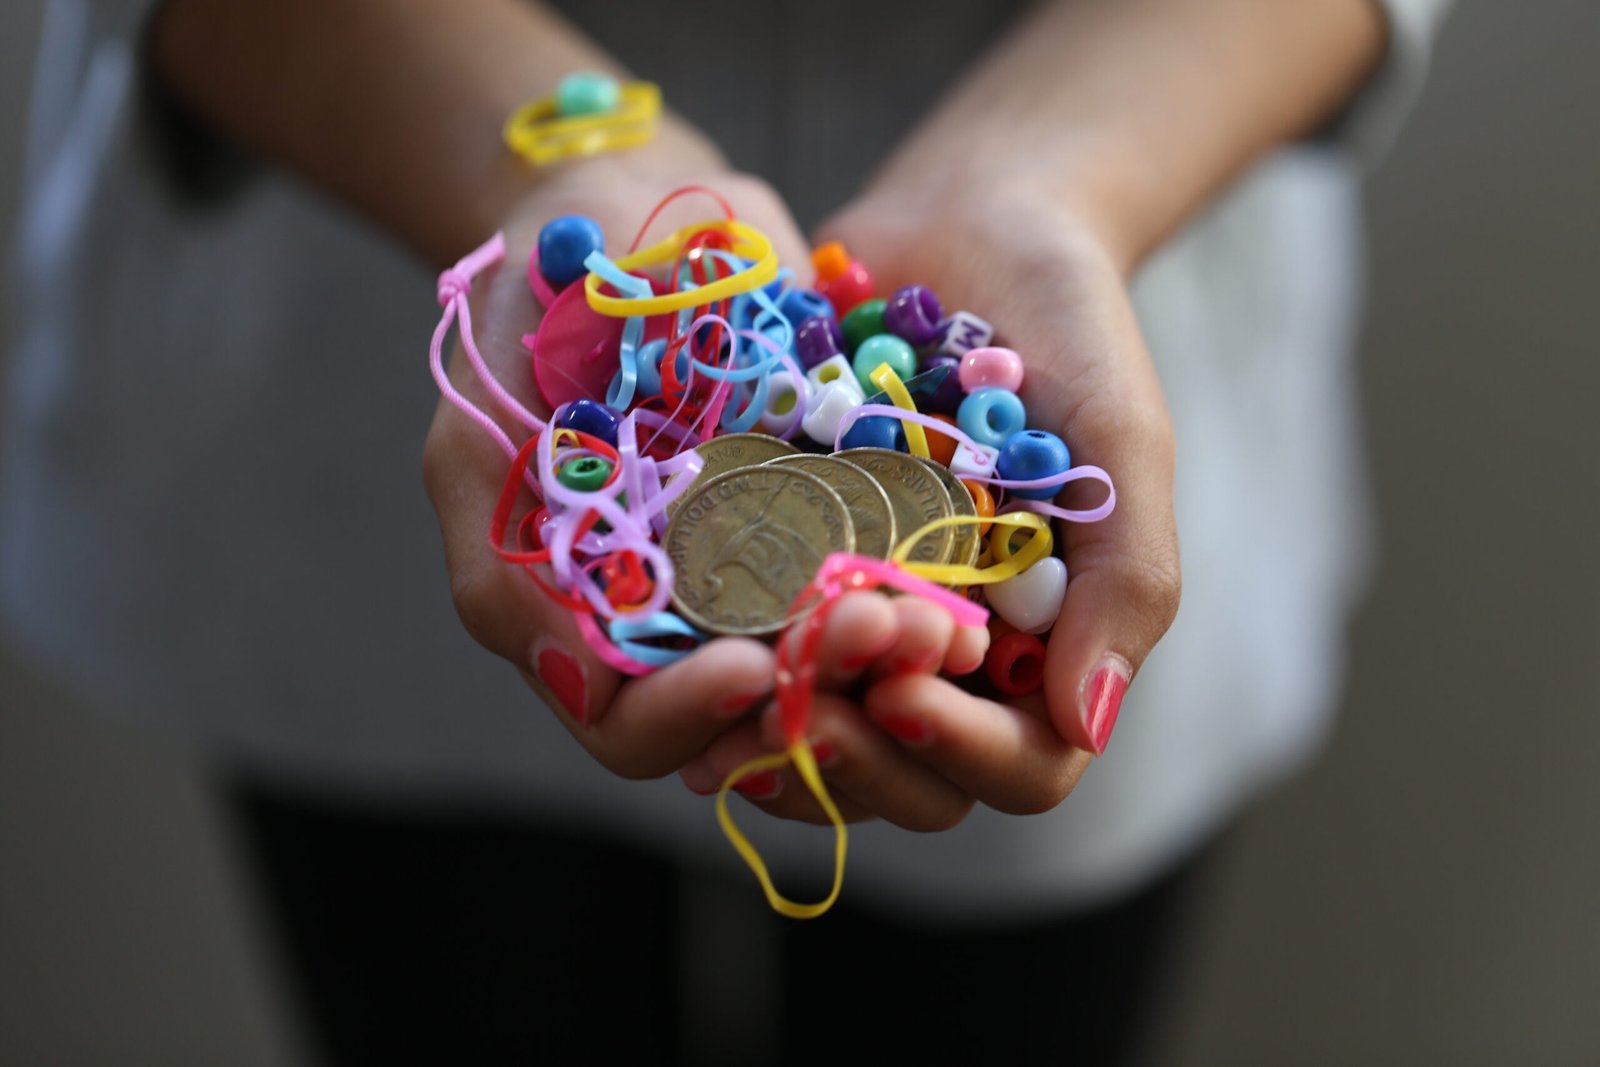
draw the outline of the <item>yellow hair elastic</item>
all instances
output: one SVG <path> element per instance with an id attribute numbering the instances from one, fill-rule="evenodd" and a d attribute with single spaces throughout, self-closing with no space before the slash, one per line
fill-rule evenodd
<path id="1" fill-rule="evenodd" d="M 1048 520 L 1043 516 L 1029 512 L 1013 512 L 986 519 L 980 516 L 950 516 L 930 522 L 900 542 L 891 556 L 892 561 L 918 577 L 949 586 L 965 586 L 997 583 L 1022 573 L 1051 551 L 1053 540 Z M 983 567 L 957 564 L 912 563 L 909 557 L 915 546 L 926 535 L 946 527 L 980 524 L 987 521 L 994 524 L 989 541 L 996 562 Z M 1013 552 L 1009 544 L 1010 537 L 1016 529 L 1030 530 L 1033 534 L 1021 548 Z"/>
<path id="2" fill-rule="evenodd" d="M 881 364 L 869 374 L 870 380 L 886 393 L 894 406 L 912 412 L 917 412 L 916 406 L 909 392 L 896 372 L 887 364 Z M 905 433 L 906 443 L 911 454 L 924 459 L 930 458 L 930 452 L 925 431 L 922 425 L 913 420 L 905 419 L 900 421 Z"/>
<path id="3" fill-rule="evenodd" d="M 503 138 L 508 147 L 535 165 L 544 165 L 571 157 L 592 155 L 640 145 L 649 142 L 656 133 L 661 107 L 661 94 L 658 86 L 648 82 L 632 82 L 621 85 L 618 106 L 609 112 L 560 117 L 555 95 L 526 103 L 512 114 L 503 128 Z"/>
<path id="4" fill-rule="evenodd" d="M 686 290 L 650 297 L 622 297 L 601 294 L 603 278 L 591 271 L 584 280 L 587 303 L 595 312 L 613 317 L 652 316 L 711 304 L 761 287 L 774 279 L 778 272 L 778 260 L 770 240 L 759 229 L 737 220 L 715 220 L 684 227 L 657 244 L 617 260 L 615 266 L 625 273 L 673 262 L 691 236 L 709 229 L 721 230 L 734 238 L 732 253 L 752 263 L 749 267 L 732 275 Z"/>
<path id="5" fill-rule="evenodd" d="M 847 831 L 844 819 L 829 795 L 809 743 L 802 739 L 789 747 L 786 752 L 765 755 L 746 762 L 726 777 L 717 794 L 716 805 L 718 821 L 726 836 L 756 876 L 771 907 L 785 917 L 810 920 L 823 914 L 836 902 L 842 887 L 847 848 Z M 831 890 L 823 900 L 808 904 L 794 901 L 782 895 L 775 886 L 768 869 L 755 847 L 737 826 L 728 807 L 727 796 L 734 785 L 747 776 L 764 771 L 778 771 L 791 762 L 804 783 L 820 805 L 835 829 L 835 872 Z"/>

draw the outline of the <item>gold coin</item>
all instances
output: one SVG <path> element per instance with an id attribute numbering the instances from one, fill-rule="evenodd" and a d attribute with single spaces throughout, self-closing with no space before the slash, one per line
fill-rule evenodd
<path id="1" fill-rule="evenodd" d="M 858 553 L 880 559 L 887 559 L 896 543 L 896 524 L 888 495 L 875 478 L 860 467 L 828 455 L 798 453 L 767 461 L 767 464 L 796 468 L 819 477 L 843 499 L 851 517 Z"/>
<path id="2" fill-rule="evenodd" d="M 835 453 L 835 458 L 852 463 L 864 469 L 876 479 L 888 495 L 894 515 L 898 538 L 902 541 L 933 520 L 949 517 L 952 513 L 951 499 L 939 478 L 916 458 L 906 453 L 880 448 L 857 448 Z M 909 556 L 909 562 L 945 563 L 949 558 L 954 535 L 950 528 L 941 528 L 920 539 Z"/>
<path id="3" fill-rule="evenodd" d="M 948 468 L 931 459 L 920 459 L 939 478 L 951 500 L 953 515 L 976 518 L 978 514 L 971 492 Z M 982 548 L 982 540 L 977 523 L 964 523 L 952 527 L 953 533 L 950 563 L 971 566 L 977 562 Z"/>
<path id="4" fill-rule="evenodd" d="M 796 454 L 799 450 L 792 444 L 766 434 L 754 433 L 737 433 L 717 436 L 697 445 L 694 450 L 704 459 L 704 465 L 696 480 L 696 484 L 705 484 L 720 474 L 744 467 L 755 466 L 780 456 Z M 667 506 L 668 517 L 674 514 L 685 498 L 681 497 Z"/>
<path id="5" fill-rule="evenodd" d="M 786 624 L 789 609 L 829 553 L 854 551 L 855 539 L 849 511 L 841 497 L 813 473 L 783 466 L 752 466 L 726 472 L 692 489 L 669 524 L 662 544 L 676 571 L 671 601 L 684 618 L 705 631 L 718 634 L 760 635 L 776 632 Z"/>

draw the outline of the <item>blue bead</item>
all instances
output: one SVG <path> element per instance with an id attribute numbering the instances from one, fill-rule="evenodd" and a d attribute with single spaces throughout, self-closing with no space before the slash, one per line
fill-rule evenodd
<path id="1" fill-rule="evenodd" d="M 801 321 L 795 335 L 794 350 L 804 370 L 809 371 L 833 356 L 843 352 L 844 340 L 842 330 L 834 317 L 818 315 Z"/>
<path id="2" fill-rule="evenodd" d="M 905 451 L 903 429 L 899 420 L 885 416 L 868 416 L 856 420 L 846 432 L 840 442 L 841 449 L 868 447 Z"/>
<path id="3" fill-rule="evenodd" d="M 957 411 L 957 419 L 960 429 L 976 442 L 996 448 L 1001 447 L 1008 438 L 1026 428 L 1026 412 L 1020 399 L 1012 392 L 996 387 L 987 387 L 968 394 Z"/>
<path id="4" fill-rule="evenodd" d="M 1001 447 L 996 463 L 996 472 L 1001 479 L 1018 481 L 1042 478 L 1062 473 L 1072 467 L 1069 449 L 1057 435 L 1041 430 L 1025 430 L 1009 436 Z M 1010 496 L 1041 500 L 1054 499 L 1060 486 L 1031 489 L 1007 488 L 1006 493 Z"/>
<path id="5" fill-rule="evenodd" d="M 568 215 L 554 218 L 541 229 L 538 239 L 539 263 L 541 273 L 554 288 L 561 289 L 588 273 L 583 262 L 592 252 L 604 251 L 604 239 L 600 226 L 593 220 L 583 215 Z"/>
<path id="6" fill-rule="evenodd" d="M 790 322 L 797 325 L 815 316 L 834 318 L 835 313 L 831 303 L 819 293 L 813 290 L 803 289 L 790 289 L 778 303 L 779 309 Z"/>
<path id="7" fill-rule="evenodd" d="M 929 399 L 918 407 L 923 411 L 954 416 L 967 396 L 959 381 L 959 357 L 940 354 L 927 358 L 922 365 L 924 375 L 938 368 L 945 368 L 946 372 Z"/>
<path id="8" fill-rule="evenodd" d="M 616 413 L 598 402 L 585 398 L 580 398 L 565 405 L 556 422 L 559 427 L 572 429 L 601 439 L 614 446 L 617 441 L 619 418 Z"/>

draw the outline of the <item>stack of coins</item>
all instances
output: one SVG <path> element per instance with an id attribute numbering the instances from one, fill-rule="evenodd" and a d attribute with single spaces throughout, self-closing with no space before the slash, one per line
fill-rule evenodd
<path id="1" fill-rule="evenodd" d="M 677 572 L 671 599 L 678 612 L 692 624 L 711 634 L 767 635 L 783 629 L 791 606 L 829 553 L 849 551 L 886 560 L 899 541 L 936 519 L 978 515 L 972 495 L 944 466 L 900 451 L 861 447 L 827 455 L 802 452 L 787 442 L 763 434 L 745 433 L 718 436 L 696 447 L 706 462 L 698 481 L 677 504 L 662 543 Z M 937 529 L 914 545 L 911 562 L 975 565 L 981 549 L 977 524 Z"/>

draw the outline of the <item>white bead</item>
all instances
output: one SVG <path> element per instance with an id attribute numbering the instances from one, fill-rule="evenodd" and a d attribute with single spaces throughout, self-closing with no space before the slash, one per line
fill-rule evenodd
<path id="1" fill-rule="evenodd" d="M 809 395 L 811 391 L 808 384 L 786 369 L 780 368 L 771 373 L 768 378 L 769 383 L 765 409 L 758 419 L 758 425 L 764 431 L 771 434 L 779 434 L 792 421 L 793 409 L 798 394 L 806 396 L 809 411 Z"/>
<path id="2" fill-rule="evenodd" d="M 853 391 L 857 406 L 864 401 L 864 395 L 851 364 L 841 353 L 818 364 L 806 373 L 807 380 L 811 383 L 814 392 L 827 385 L 837 382 L 847 384 Z"/>
<path id="3" fill-rule="evenodd" d="M 985 587 L 985 595 L 989 605 L 1004 621 L 1020 631 L 1036 634 L 1051 628 L 1059 616 L 1066 592 L 1068 576 L 1065 562 L 1054 556 L 1045 556 L 1019 575 Z"/>
<path id="4" fill-rule="evenodd" d="M 956 311 L 947 322 L 938 352 L 959 358 L 969 351 L 987 346 L 993 338 L 993 328 L 987 321 L 967 311 Z"/>
<path id="5" fill-rule="evenodd" d="M 852 377 L 847 381 L 841 378 L 831 381 L 814 391 L 808 401 L 808 407 L 802 422 L 802 429 L 811 439 L 831 449 L 835 446 L 839 426 L 846 415 L 861 404 L 861 392 Z"/>
<path id="6" fill-rule="evenodd" d="M 958 442 L 949 466 L 950 471 L 959 478 L 979 477 L 986 478 L 994 476 L 999 449 L 975 442 L 971 448 L 964 442 Z"/>

